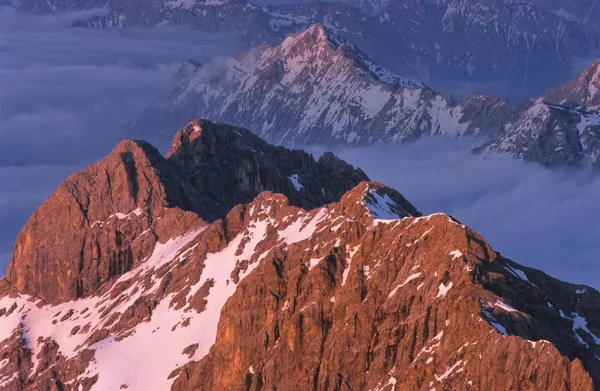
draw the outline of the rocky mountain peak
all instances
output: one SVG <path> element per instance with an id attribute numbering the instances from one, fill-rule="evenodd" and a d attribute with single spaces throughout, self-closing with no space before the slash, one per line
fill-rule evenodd
<path id="1" fill-rule="evenodd" d="M 309 209 L 337 200 L 345 192 L 368 178 L 360 169 L 356 169 L 330 153 L 326 153 L 316 162 L 311 155 L 304 152 L 270 145 L 246 129 L 222 124 L 217 124 L 204 120 L 198 120 L 192 122 L 176 134 L 167 158 L 188 178 L 197 191 L 213 200 L 212 212 L 221 211 L 215 217 L 221 217 L 236 204 L 249 202 L 260 193 L 268 190 L 285 194 L 293 205 Z M 205 214 L 202 216 L 210 220 L 212 216 Z"/>
<path id="2" fill-rule="evenodd" d="M 306 65 L 319 67 L 319 61 L 329 57 L 329 61 L 333 61 L 332 57 L 337 57 L 349 61 L 359 72 L 363 72 L 376 80 L 387 84 L 395 88 L 424 88 L 424 84 L 397 75 L 386 69 L 381 67 L 375 63 L 353 43 L 320 24 L 313 24 L 307 30 L 297 33 L 291 34 L 280 44 L 281 52 L 278 56 L 283 60 L 289 58 L 294 58 L 298 57 L 307 59 Z"/>
<path id="3" fill-rule="evenodd" d="M 181 130 L 177 131 L 172 140 L 171 147 L 166 156 L 169 158 L 174 155 L 190 154 L 189 147 L 190 143 L 202 136 L 204 122 L 201 120 L 193 120 Z M 210 124 L 207 123 L 208 127 L 210 128 Z"/>
<path id="4" fill-rule="evenodd" d="M 333 207 L 332 213 L 346 216 L 367 225 L 374 220 L 378 221 L 395 220 L 407 217 L 417 217 L 421 215 L 414 206 L 395 190 L 376 182 L 362 182 L 352 190 L 343 195 L 339 203 Z"/>
<path id="5" fill-rule="evenodd" d="M 292 45 L 299 42 L 303 40 L 313 43 L 317 46 L 326 45 L 330 46 L 334 51 L 340 45 L 335 34 L 329 31 L 321 24 L 315 23 L 310 26 L 305 30 L 300 32 L 289 35 L 284 42 L 288 41 L 286 45 Z"/>
<path id="6" fill-rule="evenodd" d="M 596 60 L 592 65 L 579 74 L 577 78 L 581 85 L 585 89 L 586 95 L 586 99 L 584 100 L 585 106 L 588 106 L 590 108 L 600 108 L 600 60 Z"/>
<path id="7" fill-rule="evenodd" d="M 570 81 L 556 88 L 551 89 L 544 94 L 523 104 L 512 116 L 506 117 L 506 123 L 503 131 L 498 133 L 494 139 L 474 150 L 475 154 L 486 155 L 492 153 L 507 154 L 519 159 L 533 161 L 549 166 L 562 166 L 591 167 L 597 170 L 600 166 L 600 113 L 600 59 L 583 71 Z"/>
<path id="8" fill-rule="evenodd" d="M 186 227 L 199 226 L 225 217 L 236 204 L 251 202 L 260 192 L 269 191 L 285 194 L 292 205 L 310 209 L 339 200 L 342 194 L 368 178 L 364 173 L 330 154 L 326 154 L 317 162 L 310 154 L 270 145 L 247 130 L 203 120 L 195 120 L 176 134 L 166 159 L 147 142 L 128 140 L 120 142 L 107 157 L 70 177 L 35 211 L 18 236 L 6 279 L 19 291 L 53 303 L 89 296 L 145 260 L 155 245 Z"/>
<path id="9" fill-rule="evenodd" d="M 164 217 L 164 222 L 169 221 L 174 213 L 189 223 L 201 225 L 201 220 L 192 216 L 186 217 L 184 210 L 194 210 L 197 196 L 193 187 L 184 185 L 183 180 L 161 154 L 149 144 L 139 141 L 125 140 L 118 144 L 106 158 L 67 178 L 34 213 L 18 235 L 13 256 L 8 268 L 6 277 L 20 292 L 30 294 L 50 302 L 58 302 L 88 295 L 96 291 L 103 283 L 131 269 L 147 255 L 148 248 L 153 246 L 159 238 L 161 230 L 155 223 L 157 218 Z"/>
<path id="10" fill-rule="evenodd" d="M 153 102 L 131 120 L 125 131 L 133 137 L 150 138 L 166 145 L 164 129 L 179 128 L 200 113 L 204 117 L 236 125 L 244 125 L 261 137 L 275 144 L 291 146 L 343 144 L 352 145 L 368 145 L 380 142 L 398 143 L 416 139 L 425 135 L 493 135 L 502 130 L 504 121 L 511 117 L 512 106 L 505 100 L 475 94 L 455 102 L 448 94 L 439 94 L 424 86 L 403 80 L 376 65 L 354 45 L 320 25 L 313 25 L 305 32 L 292 34 L 280 45 L 262 47 L 223 62 L 201 66 L 190 81 L 173 90 L 171 94 Z M 213 78 L 216 68 L 219 76 Z"/>

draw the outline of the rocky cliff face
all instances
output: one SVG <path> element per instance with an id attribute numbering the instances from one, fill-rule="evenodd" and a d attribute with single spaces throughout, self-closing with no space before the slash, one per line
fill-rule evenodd
<path id="1" fill-rule="evenodd" d="M 565 283 L 506 259 L 492 249 L 485 239 L 448 215 L 423 216 L 395 190 L 362 179 L 363 175 L 328 153 L 316 163 L 301 153 L 270 146 L 244 130 L 196 121 L 178 133 L 167 158 L 163 158 L 145 143 L 125 141 L 108 158 L 73 176 L 36 212 L 22 233 L 8 275 L 0 281 L 0 388 L 8 390 L 165 390 L 259 390 L 263 389 L 366 390 L 476 389 L 591 390 L 600 385 L 600 294 L 592 288 Z M 84 252 L 76 269 L 65 256 L 51 258 L 82 240 L 65 230 L 51 240 L 37 235 L 66 227 L 83 234 L 85 247 L 97 227 L 122 236 L 118 244 L 107 243 L 101 253 L 117 254 L 119 248 L 139 249 L 129 265 L 115 268 L 104 280 L 88 270 L 105 270 L 111 259 Z M 280 177 L 293 185 L 263 192 L 267 186 L 283 186 L 273 178 L 290 167 L 301 174 Z M 120 153 L 133 153 L 130 163 L 119 161 Z M 82 284 L 86 290 L 78 296 L 78 281 L 89 281 L 97 285 Z M 319 199 L 312 192 L 325 184 L 325 195 Z M 99 185 L 110 180 L 111 193 Z M 233 206 L 235 194 L 245 201 Z M 206 217 L 207 210 L 220 218 L 213 220 Z M 89 219 L 102 218 L 92 228 Z M 131 186 L 134 171 L 139 185 Z M 215 178 L 225 184 L 220 191 Z M 292 201 L 297 191 L 305 195 Z"/>
<path id="2" fill-rule="evenodd" d="M 69 177 L 34 213 L 17 238 L 13 259 L 7 270 L 7 278 L 16 289 L 51 302 L 58 302 L 85 296 L 96 291 L 103 283 L 130 270 L 147 256 L 158 240 L 165 240 L 159 218 L 177 224 L 171 227 L 176 232 L 177 226 L 201 223 L 195 214 L 187 215 L 184 210 L 195 210 L 197 198 L 193 188 L 189 186 L 158 151 L 145 142 L 125 141 L 117 146 L 108 157 L 84 170 Z"/>
<path id="3" fill-rule="evenodd" d="M 299 150 L 289 150 L 283 147 L 270 145 L 246 129 L 204 121 L 193 121 L 175 135 L 167 158 L 173 165 L 203 197 L 213 200 L 210 210 L 203 211 L 202 215 L 211 220 L 225 216 L 229 210 L 239 203 L 247 203 L 264 190 L 285 194 L 292 205 L 310 209 L 338 199 L 345 192 L 360 182 L 368 179 L 362 170 L 353 167 L 329 153 L 325 153 L 316 162 L 311 155 Z"/>
<path id="4" fill-rule="evenodd" d="M 447 94 L 438 94 L 421 84 L 399 76 L 375 64 L 355 45 L 320 25 L 313 25 L 304 32 L 291 35 L 278 46 L 263 46 L 226 61 L 198 66 L 193 76 L 170 94 L 152 103 L 126 125 L 125 132 L 132 137 L 141 137 L 163 145 L 166 135 L 192 118 L 200 116 L 235 124 L 242 124 L 270 142 L 286 145 L 330 144 L 359 145 L 406 142 L 428 135 L 462 136 L 467 135 L 494 135 L 502 129 L 502 124 L 513 116 L 513 107 L 505 100 L 479 94 L 466 97 L 456 102 Z"/>
<path id="5" fill-rule="evenodd" d="M 591 350 L 599 340 L 582 328 L 580 309 L 561 309 L 560 297 L 551 295 L 558 282 L 536 271 L 531 271 L 502 258 L 478 235 L 445 215 L 434 215 L 421 218 L 407 218 L 391 222 L 360 222 L 356 221 L 334 222 L 308 240 L 275 252 L 238 286 L 247 294 L 232 297 L 223 308 L 215 345 L 203 360 L 185 365 L 174 383 L 174 389 L 340 389 L 416 390 L 425 389 L 478 389 L 495 390 L 518 389 L 593 390 L 593 378 L 600 367 Z M 585 289 L 560 285 L 569 292 L 563 303 L 584 302 Z M 262 302 L 261 313 L 243 310 L 254 307 Z M 595 317 L 595 311 L 587 309 L 587 317 Z M 330 214 L 339 210 L 333 205 Z"/>

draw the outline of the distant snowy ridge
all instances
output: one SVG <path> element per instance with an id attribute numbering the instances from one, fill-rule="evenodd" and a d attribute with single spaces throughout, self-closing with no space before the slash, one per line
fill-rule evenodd
<path id="1" fill-rule="evenodd" d="M 167 96 L 157 100 L 132 119 L 126 127 L 127 134 L 132 137 L 140 137 L 160 143 L 169 138 L 173 129 L 194 118 L 202 117 L 246 127 L 273 143 L 288 145 L 326 144 L 365 145 L 382 142 L 400 143 L 431 135 L 463 136 L 468 135 L 492 135 L 501 130 L 500 118 L 510 115 L 512 107 L 504 100 L 479 94 L 467 97 L 455 103 L 450 96 L 437 94 L 422 84 L 394 74 L 375 64 L 358 47 L 320 25 L 313 25 L 304 32 L 292 34 L 277 46 L 264 45 L 223 62 L 212 63 L 198 67 L 191 79 Z"/>
<path id="2" fill-rule="evenodd" d="M 533 161 L 549 166 L 582 166 L 600 169 L 600 91 L 600 59 L 583 71 L 571 81 L 553 89 L 526 104 L 514 121 L 508 121 L 503 132 L 499 133 L 494 139 L 474 151 L 477 155 L 484 156 L 497 153 L 509 155 L 518 159 Z"/>

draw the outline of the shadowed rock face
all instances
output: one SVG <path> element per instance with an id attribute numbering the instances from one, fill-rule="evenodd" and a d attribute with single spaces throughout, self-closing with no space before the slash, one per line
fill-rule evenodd
<path id="1" fill-rule="evenodd" d="M 152 146 L 144 142 L 127 140 L 122 142 L 104 159 L 84 170 L 70 176 L 34 213 L 17 238 L 14 254 L 5 277 L 20 291 L 54 303 L 86 296 L 94 292 L 106 282 L 130 270 L 151 253 L 157 241 L 162 242 L 184 230 L 224 217 L 233 206 L 250 201 L 262 191 L 270 190 L 288 195 L 292 204 L 310 209 L 338 199 L 346 191 L 367 178 L 365 174 L 328 153 L 317 162 L 307 153 L 269 145 L 246 130 L 206 121 L 194 121 L 176 134 L 167 160 Z"/>
<path id="2" fill-rule="evenodd" d="M 170 150 L 167 155 L 168 159 L 183 174 L 202 196 L 213 200 L 214 204 L 210 210 L 203 211 L 202 215 L 208 217 L 222 217 L 236 204 L 249 202 L 261 192 L 268 190 L 286 195 L 292 205 L 310 209 L 339 199 L 342 194 L 368 178 L 360 169 L 356 169 L 330 153 L 326 153 L 316 162 L 311 155 L 301 151 L 272 146 L 245 129 L 203 121 L 194 121 L 176 134 Z"/>
<path id="3" fill-rule="evenodd" d="M 0 388 L 8 390 L 276 390 L 571 390 L 591 391 L 600 384 L 600 294 L 592 288 L 565 283 L 511 261 L 494 251 L 483 237 L 446 214 L 421 216 L 414 206 L 394 190 L 368 180 L 349 184 L 364 175 L 328 153 L 318 163 L 304 153 L 271 146 L 241 129 L 196 120 L 177 134 L 167 159 L 143 142 L 124 141 L 104 160 L 69 178 L 38 210 L 20 235 L 7 278 L 0 280 Z M 70 248 L 85 249 L 72 264 Z M 281 193 L 263 190 L 271 185 Z"/>

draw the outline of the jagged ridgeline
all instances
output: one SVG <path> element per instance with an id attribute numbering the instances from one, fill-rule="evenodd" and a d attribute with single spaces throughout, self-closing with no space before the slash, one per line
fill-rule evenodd
<path id="1" fill-rule="evenodd" d="M 600 385 L 600 294 L 592 288 L 565 283 L 501 257 L 480 235 L 444 213 L 424 216 L 397 191 L 370 181 L 364 173 L 328 153 L 316 160 L 309 154 L 270 145 L 245 129 L 196 120 L 177 133 L 165 158 L 147 142 L 124 140 L 106 158 L 69 177 L 32 216 L 19 235 L 7 274 L 0 282 L 0 388 L 8 390 L 381 390 L 592 390 Z"/>

